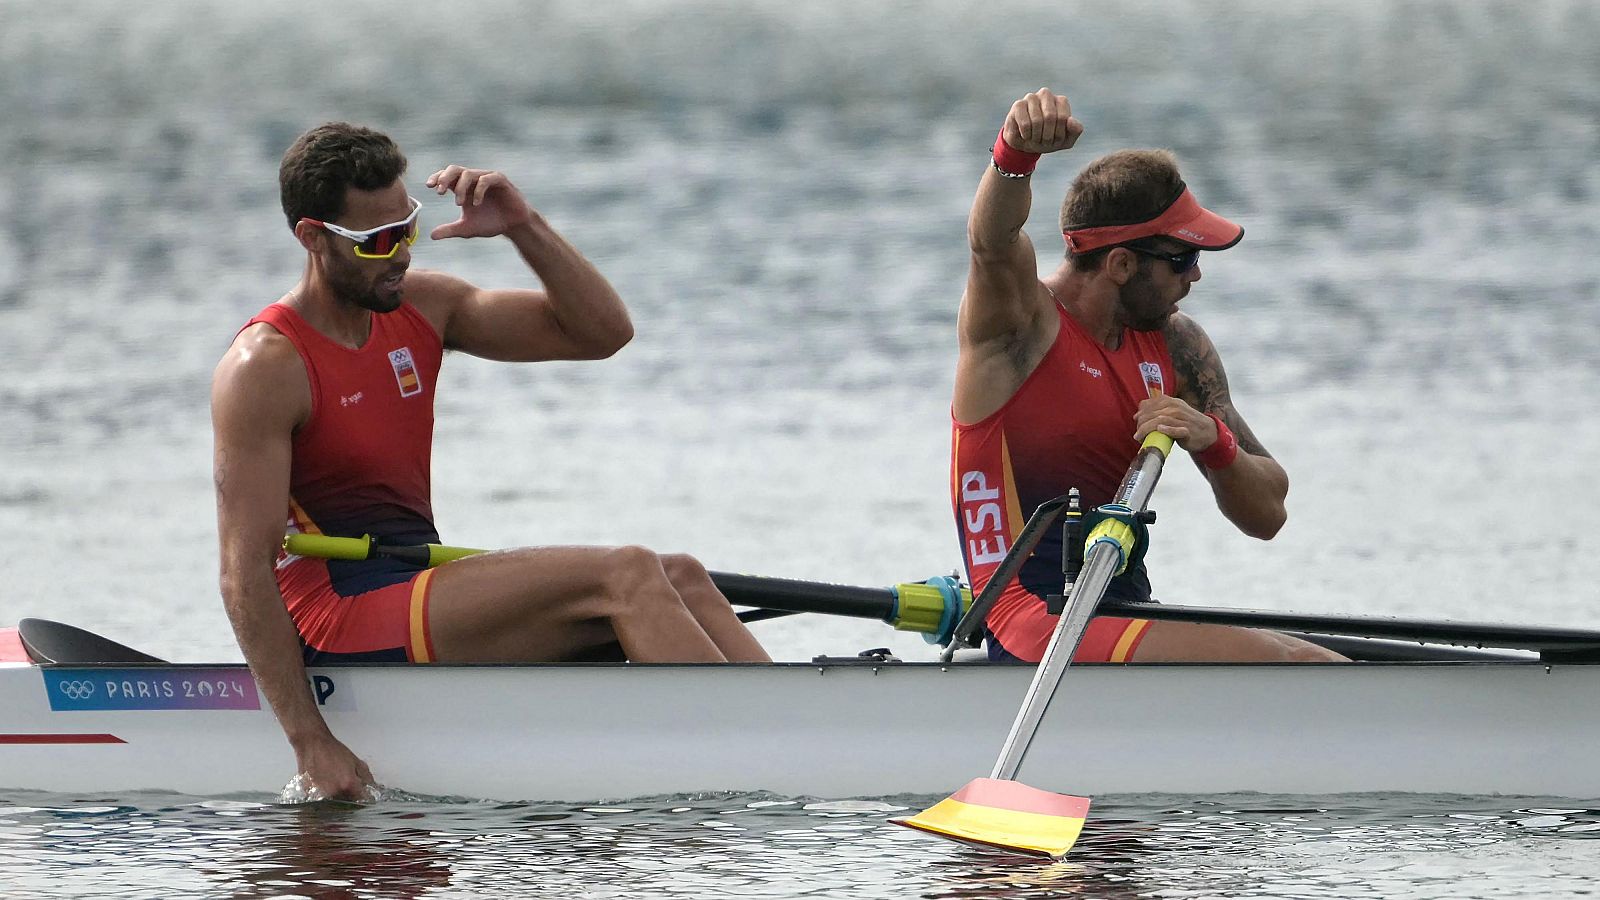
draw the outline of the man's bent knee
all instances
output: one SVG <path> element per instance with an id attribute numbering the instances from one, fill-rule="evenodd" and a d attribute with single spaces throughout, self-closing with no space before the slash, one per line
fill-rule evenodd
<path id="1" fill-rule="evenodd" d="M 639 603 L 658 599 L 664 588 L 671 590 L 661 556 L 643 546 L 629 545 L 613 549 L 605 557 L 603 582 L 608 604 L 615 609 L 630 608 Z"/>
<path id="2" fill-rule="evenodd" d="M 1292 642 L 1288 649 L 1288 656 L 1290 662 L 1350 662 L 1350 658 L 1312 642 L 1290 636 L 1284 636 L 1288 641 Z"/>
<path id="3" fill-rule="evenodd" d="M 686 553 L 660 554 L 659 559 L 670 581 L 675 585 L 689 585 L 710 581 L 710 574 L 702 563 L 696 558 Z"/>

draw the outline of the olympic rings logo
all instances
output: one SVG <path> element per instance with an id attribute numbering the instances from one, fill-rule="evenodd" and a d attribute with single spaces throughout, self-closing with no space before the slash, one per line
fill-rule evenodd
<path id="1" fill-rule="evenodd" d="M 59 684 L 60 691 L 71 700 L 85 700 L 93 696 L 96 689 L 94 683 L 87 681 L 66 681 Z"/>

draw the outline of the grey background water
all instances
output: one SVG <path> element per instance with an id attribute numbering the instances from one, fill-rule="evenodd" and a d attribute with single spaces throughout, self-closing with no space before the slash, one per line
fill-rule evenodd
<path id="1" fill-rule="evenodd" d="M 1172 602 L 1600 626 L 1600 489 L 1594 476 L 1600 328 L 1600 10 L 1588 2 L 881 2 L 552 2 L 165 4 L 0 1 L 0 527 L 10 538 L 0 622 L 31 614 L 74 622 L 182 662 L 240 658 L 216 595 L 207 390 L 211 369 L 239 324 L 292 283 L 302 263 L 276 209 L 276 161 L 297 132 L 330 117 L 366 122 L 396 135 L 412 159 L 411 183 L 450 161 L 500 167 L 615 283 L 633 310 L 639 337 L 609 362 L 515 367 L 452 357 L 440 382 L 435 509 L 448 540 L 482 546 L 631 542 L 694 553 L 717 569 L 876 585 L 948 572 L 959 563 L 945 493 L 954 318 L 965 266 L 964 216 L 995 131 L 1011 100 L 1044 84 L 1067 92 L 1088 131 L 1076 151 L 1043 162 L 1030 234 L 1053 266 L 1058 197 L 1083 161 L 1124 145 L 1174 148 L 1201 199 L 1247 226 L 1243 245 L 1211 258 L 1186 306 L 1219 345 L 1241 410 L 1292 476 L 1289 527 L 1266 545 L 1232 533 L 1189 465 L 1163 479 L 1152 562 L 1157 595 Z M 1594 813 L 1517 798 L 1131 799 L 1064 868 L 995 867 L 888 832 L 878 807 L 834 814 L 789 798 L 695 797 L 595 813 L 415 799 L 308 826 L 293 812 L 174 797 L 62 798 L 7 792 L 0 808 L 0 895 L 344 895 L 1285 896 L 1546 896 L 1590 889 Z M 889 645 L 907 659 L 932 656 L 922 639 L 866 623 L 810 617 L 763 623 L 757 633 L 784 660 Z M 422 243 L 415 258 L 492 286 L 530 283 L 504 242 Z M 442 860 L 440 875 L 390 871 L 395 847 Z M 308 844 L 313 863 L 276 862 L 270 847 Z M 428 199 L 423 216 L 436 225 L 451 208 Z M 342 860 L 342 875 L 319 876 L 317 858 Z"/>

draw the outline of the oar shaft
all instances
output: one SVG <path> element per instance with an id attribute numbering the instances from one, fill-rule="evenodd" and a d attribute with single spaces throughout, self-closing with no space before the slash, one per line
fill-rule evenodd
<path id="1" fill-rule="evenodd" d="M 1086 554 L 1083 567 L 1070 593 L 1068 606 L 1060 617 L 993 769 L 990 778 L 1014 780 L 1048 707 L 1109 584 L 1130 548 L 1119 549 L 1108 542 L 1096 541 Z M 1138 513 L 1144 510 L 1160 476 L 1162 466 L 1173 445 L 1171 438 L 1156 432 L 1146 439 L 1119 488 L 1115 502 Z"/>
<path id="2" fill-rule="evenodd" d="M 1097 545 L 1086 558 L 1068 605 L 1051 637 L 1042 661 L 1029 687 L 1023 703 L 1006 738 L 990 776 L 995 779 L 1014 780 L 1034 736 L 1091 620 L 1120 559 L 1116 549 L 1106 545 Z"/>
<path id="3" fill-rule="evenodd" d="M 797 612 L 814 612 L 887 621 L 895 615 L 897 605 L 895 592 L 886 588 L 869 588 L 720 572 L 710 572 L 712 580 L 728 600 L 735 605 L 760 607 Z"/>

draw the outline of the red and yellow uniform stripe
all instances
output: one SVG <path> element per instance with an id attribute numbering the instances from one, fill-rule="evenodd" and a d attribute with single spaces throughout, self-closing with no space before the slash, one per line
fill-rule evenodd
<path id="1" fill-rule="evenodd" d="M 409 631 L 408 651 L 413 663 L 432 663 L 437 659 L 431 639 L 431 632 L 428 621 L 429 585 L 435 569 L 426 569 L 412 581 L 408 619 Z"/>

